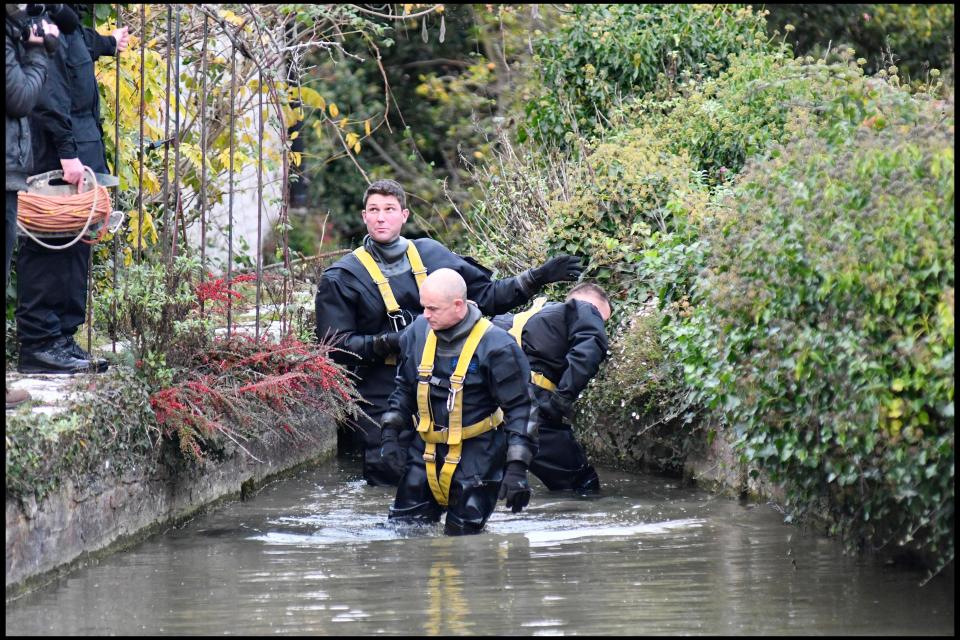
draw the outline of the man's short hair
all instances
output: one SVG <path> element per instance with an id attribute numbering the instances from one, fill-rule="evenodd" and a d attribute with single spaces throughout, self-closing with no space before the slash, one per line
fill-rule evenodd
<path id="1" fill-rule="evenodd" d="M 405 201 L 405 194 L 401 185 L 396 181 L 389 179 L 381 179 L 375 181 L 368 186 L 364 195 L 363 203 L 365 209 L 369 196 L 373 194 L 396 197 L 402 210 L 406 208 Z"/>
<path id="2" fill-rule="evenodd" d="M 565 300 L 569 300 L 578 293 L 582 293 L 595 296 L 605 302 L 612 312 L 613 306 L 607 294 L 603 288 L 592 282 L 581 282 L 572 288 L 568 293 Z"/>

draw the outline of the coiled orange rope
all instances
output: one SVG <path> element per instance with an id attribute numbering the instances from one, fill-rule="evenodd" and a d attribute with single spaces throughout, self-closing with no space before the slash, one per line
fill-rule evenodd
<path id="1" fill-rule="evenodd" d="M 19 191 L 18 197 L 17 222 L 26 234 L 42 246 L 53 249 L 65 249 L 80 240 L 88 244 L 95 244 L 101 241 L 107 230 L 106 221 L 111 213 L 111 199 L 107 188 L 97 185 L 93 189 L 80 193 L 69 195 L 48 195 Z M 74 241 L 66 245 L 48 245 L 37 238 L 33 233 L 49 233 L 78 234 Z M 82 237 L 91 225 L 101 224 L 98 236 L 92 240 L 87 240 Z"/>

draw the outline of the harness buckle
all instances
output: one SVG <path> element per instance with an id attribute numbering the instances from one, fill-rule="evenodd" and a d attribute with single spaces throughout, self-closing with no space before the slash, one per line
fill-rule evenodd
<path id="1" fill-rule="evenodd" d="M 423 457 L 424 461 L 432 463 L 436 461 L 436 455 L 433 453 L 424 452 Z"/>
<path id="2" fill-rule="evenodd" d="M 387 315 L 391 322 L 395 331 L 399 331 L 407 326 L 407 322 L 405 318 L 401 312 L 392 313 L 388 312 Z"/>
<path id="3" fill-rule="evenodd" d="M 447 456 L 444 460 L 445 463 L 456 464 L 460 463 L 461 457 L 457 456 L 457 457 Z"/>

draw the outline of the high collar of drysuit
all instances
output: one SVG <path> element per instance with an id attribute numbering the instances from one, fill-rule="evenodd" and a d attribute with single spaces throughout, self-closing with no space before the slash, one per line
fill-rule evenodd
<path id="1" fill-rule="evenodd" d="M 481 312 L 474 302 L 467 300 L 467 315 L 458 323 L 446 329 L 436 331 L 438 351 L 443 355 L 458 354 L 468 335 L 476 323 L 482 316 Z"/>
<path id="2" fill-rule="evenodd" d="M 373 240 L 369 235 L 364 236 L 363 245 L 366 250 L 373 255 L 376 260 L 384 264 L 389 264 L 394 263 L 403 258 L 407 249 L 408 244 L 408 240 L 401 236 L 388 243 L 380 243 Z"/>

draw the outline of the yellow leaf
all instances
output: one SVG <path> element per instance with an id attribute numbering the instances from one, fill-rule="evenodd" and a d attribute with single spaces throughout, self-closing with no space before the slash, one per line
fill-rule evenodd
<path id="1" fill-rule="evenodd" d="M 291 151 L 290 153 L 291 161 L 294 165 L 299 167 L 301 160 L 301 156 L 302 156 L 301 152 Z"/>
<path id="2" fill-rule="evenodd" d="M 364 124 L 364 129 L 367 136 L 371 135 L 371 128 L 370 121 L 371 120 L 367 119 Z"/>
<path id="3" fill-rule="evenodd" d="M 902 391 L 904 387 L 904 381 L 901 379 L 895 379 L 891 385 L 891 389 L 896 392 Z"/>
<path id="4" fill-rule="evenodd" d="M 353 147 L 354 152 L 358 154 L 360 153 L 361 147 L 360 142 L 357 142 Z"/>
<path id="5" fill-rule="evenodd" d="M 308 87 L 300 87 L 300 102 L 304 105 L 322 110 L 326 108 L 326 104 L 324 98 L 316 91 Z"/>
<path id="6" fill-rule="evenodd" d="M 339 114 L 339 110 L 336 104 L 331 102 L 328 106 L 331 117 L 337 117 Z"/>
<path id="7" fill-rule="evenodd" d="M 359 141 L 359 136 L 353 132 L 349 132 L 346 136 L 345 142 L 348 147 L 353 147 Z"/>
<path id="8" fill-rule="evenodd" d="M 299 135 L 299 131 L 295 131 L 297 132 L 293 132 L 289 137 L 290 140 L 292 140 L 296 139 Z"/>
<path id="9" fill-rule="evenodd" d="M 231 11 L 227 10 L 221 10 L 219 13 L 226 21 L 239 27 L 244 22 L 241 18 Z"/>
<path id="10" fill-rule="evenodd" d="M 903 399 L 897 398 L 892 402 L 887 415 L 891 418 L 900 418 L 903 414 Z"/>
<path id="11" fill-rule="evenodd" d="M 348 119 L 349 118 L 345 117 L 339 121 L 338 125 L 340 129 L 344 129 L 347 125 L 348 123 Z"/>

